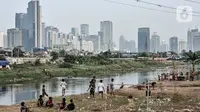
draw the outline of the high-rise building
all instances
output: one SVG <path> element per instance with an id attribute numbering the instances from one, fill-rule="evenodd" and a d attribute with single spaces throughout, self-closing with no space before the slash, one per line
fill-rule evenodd
<path id="1" fill-rule="evenodd" d="M 55 27 L 51 26 L 47 26 L 45 29 L 45 47 L 51 47 L 55 44 L 59 44 L 58 43 L 57 40 L 58 42 L 58 37 L 59 29 Z"/>
<path id="2" fill-rule="evenodd" d="M 168 50 L 168 44 L 165 44 L 167 43 L 163 40 L 161 43 L 160 53 L 161 52 L 167 52 Z"/>
<path id="3" fill-rule="evenodd" d="M 81 35 L 85 35 L 88 36 L 89 34 L 89 25 L 87 24 L 81 24 Z"/>
<path id="4" fill-rule="evenodd" d="M 180 40 L 179 43 L 179 53 L 182 53 L 183 50 L 187 50 L 187 42 L 183 40 Z"/>
<path id="5" fill-rule="evenodd" d="M 154 53 L 158 53 L 156 52 L 160 51 L 160 36 L 155 33 L 154 33 L 151 38 L 150 45 L 150 51 Z"/>
<path id="6" fill-rule="evenodd" d="M 134 40 L 130 40 L 129 43 L 129 48 L 130 52 L 136 52 L 136 45 Z"/>
<path id="7" fill-rule="evenodd" d="M 28 3 L 27 14 L 27 24 L 26 22 L 27 29 L 29 32 L 29 50 L 35 47 L 37 48 L 41 48 L 42 46 L 42 12 L 39 0 L 32 0 Z"/>
<path id="8" fill-rule="evenodd" d="M 79 33 L 78 28 L 71 28 L 71 32 L 74 36 L 78 36 L 79 35 L 78 31 Z"/>
<path id="9" fill-rule="evenodd" d="M 150 29 L 148 28 L 139 28 L 138 31 L 138 52 L 149 52 L 150 50 Z"/>
<path id="10" fill-rule="evenodd" d="M 193 47 L 195 46 L 193 44 L 194 40 L 193 42 L 194 37 L 196 37 L 200 36 L 200 31 L 199 33 L 198 29 L 191 29 L 193 30 L 188 30 L 187 35 L 187 44 L 188 50 L 187 48 L 188 51 L 191 50 L 193 51 L 194 50 Z"/>
<path id="11" fill-rule="evenodd" d="M 0 48 L 3 48 L 4 46 L 4 33 L 2 32 L 0 32 Z"/>
<path id="12" fill-rule="evenodd" d="M 67 34 L 63 33 L 58 33 L 58 40 L 56 44 L 65 44 L 66 42 Z"/>
<path id="13" fill-rule="evenodd" d="M 136 52 L 135 43 L 135 41 L 133 40 L 129 40 L 131 41 L 126 40 L 123 35 L 121 35 L 119 41 L 119 50 L 123 52 L 123 51 L 130 52 Z"/>
<path id="14" fill-rule="evenodd" d="M 174 51 L 172 52 L 178 53 L 178 37 L 171 37 L 169 40 L 170 51 Z"/>
<path id="15" fill-rule="evenodd" d="M 124 51 L 125 47 L 125 41 L 126 41 L 123 35 L 121 35 L 119 41 L 119 49 L 120 51 Z"/>
<path id="16" fill-rule="evenodd" d="M 45 23 L 42 23 L 42 47 L 46 47 L 46 43 L 45 30 Z"/>
<path id="17" fill-rule="evenodd" d="M 93 52 L 97 52 L 96 53 L 100 51 L 100 40 L 98 39 L 100 39 L 99 35 L 90 35 L 88 36 L 83 40 L 90 41 L 93 43 Z"/>
<path id="18" fill-rule="evenodd" d="M 25 27 L 26 23 L 26 18 L 27 14 L 25 13 L 16 13 L 15 18 L 15 28 L 24 29 L 26 26 Z"/>
<path id="19" fill-rule="evenodd" d="M 7 32 L 8 46 L 8 48 L 13 48 L 18 46 L 22 46 L 22 30 L 18 28 L 14 28 L 12 29 L 8 29 Z"/>
<path id="20" fill-rule="evenodd" d="M 196 51 L 200 51 L 200 36 L 195 36 L 193 39 L 193 51 L 195 52 Z"/>
<path id="21" fill-rule="evenodd" d="M 7 43 L 8 38 L 7 40 L 7 35 L 4 34 L 4 48 L 5 48 L 9 47 L 7 46 L 8 42 Z"/>
<path id="22" fill-rule="evenodd" d="M 102 21 L 100 24 L 100 31 L 102 34 L 101 39 L 100 37 L 101 50 L 105 51 L 103 50 L 110 50 L 108 49 L 113 50 L 113 44 L 112 46 L 113 40 L 113 23 L 110 21 Z"/>

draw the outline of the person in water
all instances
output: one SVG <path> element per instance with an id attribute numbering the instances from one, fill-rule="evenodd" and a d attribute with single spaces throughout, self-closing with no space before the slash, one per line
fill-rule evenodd
<path id="1" fill-rule="evenodd" d="M 62 81 L 60 85 L 62 89 L 62 96 L 66 95 L 65 94 L 65 92 L 67 84 L 63 78 Z"/>
<path id="2" fill-rule="evenodd" d="M 110 85 L 110 94 L 113 95 L 114 95 L 114 79 L 112 77 Z"/>

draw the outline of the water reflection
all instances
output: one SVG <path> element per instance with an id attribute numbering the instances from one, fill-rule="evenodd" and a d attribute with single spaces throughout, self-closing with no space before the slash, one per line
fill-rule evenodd
<path id="1" fill-rule="evenodd" d="M 57 78 L 43 82 L 28 83 L 22 84 L 16 84 L 4 86 L 0 87 L 0 105 L 9 105 L 19 103 L 22 101 L 26 100 L 30 100 L 38 98 L 39 95 L 42 94 L 42 85 L 44 84 L 46 90 L 50 97 L 51 96 L 60 96 L 62 89 L 61 91 L 60 83 L 62 78 Z M 108 77 L 103 78 L 103 81 L 105 85 L 109 84 L 111 79 L 112 78 L 116 79 L 115 80 L 115 84 L 119 84 L 120 85 L 116 85 L 115 88 L 119 88 L 121 83 L 123 82 L 125 84 L 138 84 L 143 82 L 147 79 L 153 80 L 158 77 L 156 76 L 161 73 L 165 71 L 159 70 L 158 71 L 150 72 L 141 72 L 129 73 L 121 75 L 117 75 L 113 77 Z M 66 81 L 68 85 L 67 84 L 66 94 L 69 95 L 75 94 L 86 93 L 88 88 L 89 82 L 91 78 L 83 78 L 79 77 L 77 78 L 65 78 Z M 98 83 L 100 79 L 97 79 L 97 81 Z"/>

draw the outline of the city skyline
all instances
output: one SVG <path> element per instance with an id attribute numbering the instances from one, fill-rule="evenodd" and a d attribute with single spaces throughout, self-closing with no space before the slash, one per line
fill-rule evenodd
<path id="1" fill-rule="evenodd" d="M 48 25 L 52 25 L 57 27 L 63 32 L 70 32 L 72 27 L 78 27 L 80 30 L 80 24 L 90 24 L 90 34 L 96 34 L 99 30 L 99 21 L 109 20 L 113 22 L 113 39 L 118 47 L 118 37 L 123 34 L 129 40 L 135 40 L 137 44 L 137 29 L 140 27 L 149 27 L 151 30 L 150 35 L 154 32 L 158 32 L 161 37 L 161 40 L 166 40 L 167 42 L 170 37 L 175 36 L 186 40 L 187 36 L 187 32 L 188 28 L 193 28 L 199 25 L 200 21 L 198 21 L 198 17 L 194 17 L 192 22 L 186 23 L 177 23 L 175 14 L 171 14 L 153 11 L 142 9 L 129 7 L 116 4 L 112 4 L 101 0 L 97 1 L 87 0 L 85 2 L 76 0 L 72 1 L 59 1 L 59 2 L 51 0 L 47 1 L 41 0 L 41 4 L 43 13 L 43 21 Z M 10 5 L 11 0 L 3 1 L 5 5 L 0 8 L 3 12 L 0 11 L 4 16 L 4 17 L 0 19 L 0 31 L 5 31 L 10 28 L 14 28 L 14 21 L 13 16 L 18 12 L 22 13 L 26 12 L 26 7 L 28 0 L 12 1 L 11 9 L 10 7 L 5 14 L 6 4 Z M 185 2 L 179 0 L 171 2 L 171 0 L 167 2 L 167 1 L 160 1 L 153 0 L 153 2 L 164 4 L 175 7 L 179 5 L 184 5 L 188 4 L 193 6 L 194 10 L 198 10 L 199 8 L 197 4 Z M 148 5 L 137 3 L 139 5 L 147 7 L 154 7 Z M 101 7 L 106 7 L 102 11 L 97 9 Z M 126 2 L 129 4 L 133 4 L 133 2 Z M 75 11 L 73 6 L 77 6 Z M 67 3 L 69 7 L 65 8 Z M 111 6 L 113 8 L 108 11 Z M 91 11 L 91 9 L 95 9 L 95 11 Z M 81 14 L 82 11 L 85 14 Z M 159 15 L 159 21 L 157 19 Z M 55 6 L 60 6 L 58 8 Z M 51 8 L 55 7 L 57 8 Z"/>

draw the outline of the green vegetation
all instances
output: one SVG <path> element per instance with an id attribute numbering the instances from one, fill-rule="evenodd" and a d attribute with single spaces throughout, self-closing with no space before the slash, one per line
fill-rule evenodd
<path id="1" fill-rule="evenodd" d="M 190 52 L 185 52 L 184 54 L 185 58 L 185 62 L 188 62 L 192 64 L 192 70 L 194 73 L 195 69 L 195 65 L 199 63 L 200 61 L 200 53 L 199 52 L 195 52 L 189 51 Z"/>
<path id="2" fill-rule="evenodd" d="M 53 63 L 49 62 L 45 64 L 42 64 L 38 58 L 34 63 L 31 63 L 31 62 L 19 65 L 13 64 L 15 65 L 11 65 L 12 70 L 10 71 L 8 70 L 0 71 L 0 83 L 7 83 L 23 81 L 29 80 L 42 79 L 46 79 L 54 77 L 69 77 L 67 76 L 75 77 L 79 76 L 82 77 L 94 75 L 98 76 L 113 75 L 116 73 L 121 73 L 130 72 L 143 69 L 148 69 L 154 67 L 161 67 L 166 66 L 166 64 L 161 62 L 155 62 L 147 60 L 140 61 L 128 60 L 121 60 L 117 59 L 113 60 L 109 59 L 110 53 L 106 53 L 95 56 L 89 56 L 91 55 L 85 56 L 78 56 L 66 54 L 63 58 L 58 58 L 58 53 L 54 52 L 51 53 Z"/>

